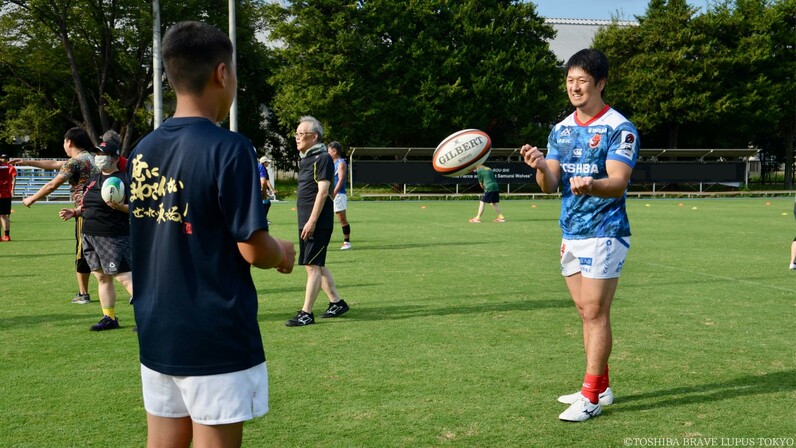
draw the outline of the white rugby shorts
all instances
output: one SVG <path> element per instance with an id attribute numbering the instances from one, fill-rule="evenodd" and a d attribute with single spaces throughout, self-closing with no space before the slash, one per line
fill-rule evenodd
<path id="1" fill-rule="evenodd" d="M 216 425 L 236 423 L 249 420 L 268 413 L 268 374 L 266 364 L 262 363 L 249 369 L 223 374 L 199 376 L 173 376 L 160 373 L 141 365 L 142 388 L 145 408 L 148 413 L 158 417 L 175 418 L 190 417 L 194 422 L 205 425 Z"/>
<path id="2" fill-rule="evenodd" d="M 561 250 L 561 271 L 563 276 L 567 277 L 580 272 L 584 277 L 598 279 L 619 278 L 630 246 L 630 237 L 621 237 L 619 238 L 595 238 L 575 240 L 571 239 L 562 239 Z"/>
<path id="3" fill-rule="evenodd" d="M 346 211 L 347 205 L 347 197 L 345 193 L 338 193 L 334 198 L 333 202 L 334 204 L 334 212 L 336 213 Z"/>

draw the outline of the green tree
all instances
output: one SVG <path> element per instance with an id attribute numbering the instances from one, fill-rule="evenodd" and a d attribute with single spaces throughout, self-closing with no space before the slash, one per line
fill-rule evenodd
<path id="1" fill-rule="evenodd" d="M 124 148 L 128 149 L 152 128 L 152 116 L 147 106 L 151 105 L 152 79 L 152 2 L 138 0 L 2 0 L 0 6 L 0 70 L 4 80 L 0 94 L 0 107 L 5 113 L 0 125 L 0 135 L 5 141 L 21 136 L 28 136 L 35 152 L 62 157 L 61 140 L 66 127 L 83 126 L 95 141 L 106 129 L 115 129 L 122 135 Z M 240 132 L 248 136 L 256 146 L 263 147 L 270 137 L 262 126 L 261 107 L 274 92 L 263 80 L 270 76 L 273 59 L 268 54 L 269 50 L 257 41 L 259 0 L 237 1 L 237 52 L 239 83 L 238 107 Z M 226 31 L 228 22 L 227 3 L 210 0 L 172 0 L 160 2 L 162 31 L 179 20 L 202 20 Z M 173 113 L 173 94 L 164 82 L 164 114 Z"/>
<path id="2" fill-rule="evenodd" d="M 699 16 L 681 0 L 652 0 L 645 16 L 639 18 L 639 26 L 626 28 L 608 27 L 597 34 L 593 45 L 605 51 L 612 63 L 611 79 L 608 90 L 609 100 L 629 115 L 642 132 L 646 141 L 656 145 L 658 135 L 664 135 L 666 147 L 745 147 L 753 144 L 786 161 L 786 180 L 790 187 L 792 180 L 794 129 L 796 125 L 796 51 L 793 43 L 796 32 L 796 0 L 727 0 L 716 4 Z"/>
<path id="3" fill-rule="evenodd" d="M 607 55 L 612 65 L 606 98 L 610 103 L 630 116 L 642 134 L 661 129 L 666 132 L 668 148 L 678 148 L 681 127 L 686 124 L 706 120 L 711 112 L 703 106 L 708 102 L 709 90 L 705 89 L 706 64 L 705 57 L 709 50 L 704 32 L 692 24 L 696 9 L 688 5 L 685 0 L 651 0 L 644 16 L 637 17 L 640 26 L 622 28 L 612 25 L 597 33 L 593 45 Z"/>
<path id="4" fill-rule="evenodd" d="M 526 141 L 545 141 L 550 125 L 565 104 L 562 71 L 546 42 L 555 32 L 536 15 L 534 4 L 504 0 L 450 2 L 443 0 L 396 2 L 389 0 L 309 0 L 284 7 L 276 4 L 265 7 L 265 17 L 281 63 L 272 80 L 277 90 L 273 105 L 283 130 L 289 133 L 301 115 L 312 114 L 326 124 L 328 136 L 350 146 L 436 146 L 443 137 L 458 129 L 472 127 L 488 132 L 496 146 L 518 145 Z"/>
<path id="5" fill-rule="evenodd" d="M 6 138 L 22 135 L 28 136 L 39 147 L 46 145 L 54 134 L 63 134 L 64 123 L 84 127 L 95 142 L 103 131 L 112 128 L 120 130 L 128 142 L 137 121 L 141 124 L 141 110 L 151 85 L 151 5 L 135 0 L 118 0 L 111 2 L 84 0 L 4 0 L 4 13 L 0 24 L 3 41 L 0 47 L 0 62 L 12 77 L 5 85 L 2 103 L 6 108 L 6 116 L 14 118 L 3 123 L 3 134 Z M 31 123 L 23 119 L 35 115 L 40 117 Z M 48 122 L 47 117 L 58 118 Z"/>
<path id="6" fill-rule="evenodd" d="M 710 103 L 714 112 L 709 128 L 720 130 L 720 135 L 713 135 L 714 141 L 725 142 L 735 146 L 755 145 L 763 149 L 764 153 L 782 161 L 784 157 L 791 162 L 786 164 L 788 186 L 792 180 L 792 156 L 794 121 L 796 110 L 796 86 L 793 81 L 796 70 L 796 53 L 793 45 L 796 34 L 796 1 L 736 0 L 715 7 L 699 18 L 697 25 L 705 30 L 711 38 L 711 52 L 709 62 L 713 72 Z M 786 148 L 791 148 L 791 155 L 787 156 Z"/>

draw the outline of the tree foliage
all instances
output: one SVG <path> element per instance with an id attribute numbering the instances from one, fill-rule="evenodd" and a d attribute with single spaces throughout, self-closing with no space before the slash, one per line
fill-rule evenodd
<path id="1" fill-rule="evenodd" d="M 794 0 L 728 0 L 715 4 L 705 13 L 697 16 L 684 0 L 652 0 L 644 16 L 638 17 L 639 27 L 608 27 L 597 34 L 593 45 L 608 54 L 612 64 L 608 95 L 612 103 L 628 113 L 644 135 L 647 144 L 675 147 L 745 147 L 750 144 L 765 146 L 768 138 L 778 134 L 780 146 L 792 146 L 796 92 L 793 79 L 796 68 L 794 45 L 796 8 Z"/>
<path id="2" fill-rule="evenodd" d="M 2 0 L 0 20 L 0 71 L 4 79 L 0 96 L 0 110 L 4 110 L 5 119 L 0 123 L 0 137 L 6 141 L 21 136 L 29 138 L 32 150 L 43 155 L 62 155 L 60 143 L 66 127 L 83 126 L 95 142 L 105 130 L 115 129 L 123 136 L 123 148 L 128 149 L 152 128 L 151 100 L 152 88 L 152 1 L 127 0 Z M 263 79 L 269 76 L 268 49 L 257 42 L 256 33 L 259 26 L 256 12 L 261 2 L 256 0 L 237 1 L 237 43 L 239 70 L 239 129 L 261 147 L 269 137 L 262 128 L 261 105 L 272 94 Z M 228 22 L 227 3 L 210 0 L 171 0 L 160 2 L 162 31 L 180 20 L 202 20 L 226 31 Z M 173 97 L 166 83 L 164 112 L 167 116 L 173 110 Z"/>
<path id="3" fill-rule="evenodd" d="M 284 7 L 276 4 L 267 6 L 264 16 L 281 62 L 272 80 L 277 90 L 273 105 L 284 131 L 294 128 L 299 116 L 311 114 L 326 124 L 328 138 L 339 140 L 346 146 L 435 146 L 448 134 L 461 128 L 479 128 L 489 133 L 495 146 L 514 146 L 527 140 L 544 141 L 550 125 L 564 105 L 563 74 L 545 40 L 552 38 L 554 31 L 537 16 L 533 4 L 506 0 L 468 0 L 457 2 L 442 0 L 418 0 L 407 2 L 384 0 L 306 0 Z"/>
<path id="4" fill-rule="evenodd" d="M 9 76 L 4 86 L 2 101 L 8 119 L 3 122 L 2 131 L 5 138 L 23 135 L 29 137 L 35 146 L 41 147 L 52 140 L 53 135 L 62 134 L 66 126 L 83 126 L 96 143 L 102 131 L 113 128 L 120 130 L 128 139 L 136 125 L 143 125 L 140 112 L 151 86 L 151 5 L 133 0 L 117 0 L 110 2 L 95 0 L 5 0 L 0 29 L 3 40 L 0 46 L 0 63 Z M 37 117 L 31 122 L 25 118 Z"/>
<path id="5" fill-rule="evenodd" d="M 706 49 L 704 33 L 692 25 L 695 9 L 687 4 L 685 0 L 653 0 L 649 3 L 645 17 L 638 17 L 640 26 L 621 28 L 614 25 L 598 33 L 593 45 L 605 52 L 611 62 L 611 73 L 606 98 L 610 103 L 629 115 L 642 133 L 664 128 L 668 136 L 668 147 L 676 147 L 680 128 L 684 124 L 702 121 L 711 113 L 704 106 L 708 93 L 703 87 L 705 78 L 710 74 L 706 70 L 704 59 Z"/>

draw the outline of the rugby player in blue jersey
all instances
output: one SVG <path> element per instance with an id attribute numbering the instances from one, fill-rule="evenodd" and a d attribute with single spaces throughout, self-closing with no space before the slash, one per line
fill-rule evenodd
<path id="1" fill-rule="evenodd" d="M 608 361 L 612 347 L 610 309 L 624 262 L 630 246 L 630 228 L 625 208 L 626 192 L 639 151 L 639 137 L 635 126 L 617 111 L 606 105 L 602 97 L 608 77 L 608 61 L 604 54 L 594 49 L 584 49 L 572 56 L 565 66 L 567 93 L 575 111 L 554 127 L 548 138 L 546 157 L 537 147 L 525 144 L 520 150 L 525 163 L 536 170 L 536 180 L 544 193 L 554 193 L 560 188 L 563 197 L 559 223 L 562 230 L 561 269 L 571 296 L 581 317 L 586 361 L 586 371 L 581 391 L 559 397 L 559 401 L 571 406 L 558 417 L 565 421 L 584 421 L 601 413 L 602 407 L 613 403 L 613 394 L 609 386 Z"/>

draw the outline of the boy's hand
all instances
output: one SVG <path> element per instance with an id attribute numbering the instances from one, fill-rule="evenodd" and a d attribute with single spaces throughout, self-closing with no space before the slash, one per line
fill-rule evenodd
<path id="1" fill-rule="evenodd" d="M 292 242 L 284 240 L 276 240 L 282 247 L 284 251 L 284 256 L 282 261 L 276 269 L 279 273 L 287 274 L 291 273 L 294 267 L 296 254 L 294 246 Z"/>

